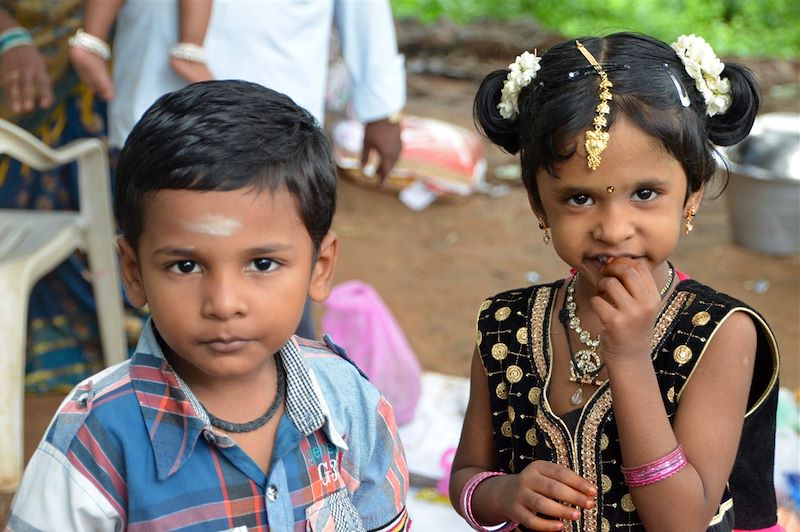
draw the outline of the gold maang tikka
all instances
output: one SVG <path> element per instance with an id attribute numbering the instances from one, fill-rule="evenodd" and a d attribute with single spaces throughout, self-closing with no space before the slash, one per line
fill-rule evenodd
<path id="1" fill-rule="evenodd" d="M 600 154 L 607 148 L 609 137 L 609 133 L 604 130 L 607 126 L 607 121 L 605 115 L 609 114 L 610 110 L 608 102 L 612 99 L 612 95 L 609 89 L 613 86 L 604 70 L 594 57 L 580 42 L 576 40 L 576 45 L 578 49 L 587 60 L 594 68 L 600 78 L 599 89 L 599 103 L 596 108 L 597 116 L 593 119 L 594 130 L 585 131 L 585 147 L 587 154 L 587 165 L 591 170 L 595 170 L 599 167 L 601 160 Z"/>

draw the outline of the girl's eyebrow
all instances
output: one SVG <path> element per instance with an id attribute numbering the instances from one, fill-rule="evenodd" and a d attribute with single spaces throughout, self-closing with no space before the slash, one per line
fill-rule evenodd
<path id="1" fill-rule="evenodd" d="M 606 184 L 598 182 L 597 184 L 576 186 L 574 185 L 567 185 L 559 186 L 558 184 L 553 187 L 555 191 L 558 195 L 567 196 L 596 193 L 598 191 L 606 192 L 606 188 L 611 185 L 615 186 L 617 190 L 621 189 L 620 185 L 610 182 Z M 634 183 L 628 188 L 635 190 L 657 188 L 662 188 L 666 185 L 667 180 L 655 178 L 647 178 Z"/>

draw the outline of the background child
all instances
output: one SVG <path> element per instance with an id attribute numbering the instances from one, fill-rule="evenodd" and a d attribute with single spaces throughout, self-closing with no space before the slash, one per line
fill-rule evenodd
<path id="1" fill-rule="evenodd" d="M 70 60 L 84 83 L 102 99 L 107 101 L 114 97 L 114 88 L 107 62 L 110 58 L 110 48 L 106 41 L 123 0 L 86 0 L 83 26 L 70 41 Z M 189 83 L 210 80 L 214 77 L 206 66 L 206 56 L 203 46 L 211 14 L 212 0 L 178 0 L 179 16 L 179 41 L 169 51 L 169 63 L 174 72 Z"/>
<path id="2" fill-rule="evenodd" d="M 407 470 L 391 407 L 334 345 L 293 338 L 307 296 L 318 302 L 328 295 L 337 255 L 337 237 L 329 231 L 335 205 L 335 172 L 327 142 L 315 119 L 287 97 L 259 85 L 241 81 L 209 81 L 160 97 L 134 128 L 120 155 L 115 192 L 115 213 L 122 232 L 119 242 L 123 280 L 131 303 L 149 306 L 151 315 L 132 358 L 83 382 L 65 399 L 26 469 L 7 523 L 12 530 L 117 530 L 138 527 L 161 530 L 269 529 L 274 530 L 406 530 L 409 524 L 405 508 Z"/>
<path id="3" fill-rule="evenodd" d="M 472 366 L 471 395 L 449 488 L 453 504 L 475 529 L 504 522 L 503 531 L 517 527 L 534 530 L 705 530 L 758 529 L 776 526 L 773 465 L 778 353 L 773 335 L 761 316 L 745 304 L 686 277 L 667 261 L 683 230 L 689 234 L 705 190 L 716 169 L 712 145 L 731 145 L 746 137 L 760 102 L 750 73 L 735 65 L 723 65 L 702 38 L 683 35 L 672 47 L 646 36 L 624 33 L 560 43 L 541 57 L 525 52 L 509 68 L 486 76 L 475 98 L 475 118 L 489 139 L 511 153 L 520 153 L 523 180 L 546 241 L 573 270 L 567 279 L 498 294 L 482 303 L 477 320 L 477 347 Z"/>

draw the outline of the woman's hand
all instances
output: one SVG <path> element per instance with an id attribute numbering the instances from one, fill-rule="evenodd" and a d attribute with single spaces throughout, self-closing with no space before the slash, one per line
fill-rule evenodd
<path id="1" fill-rule="evenodd" d="M 648 267 L 632 259 L 622 257 L 612 260 L 605 265 L 602 278 L 596 282 L 596 295 L 590 298 L 590 305 L 601 321 L 602 327 L 600 332 L 603 358 L 606 363 L 618 360 L 628 360 L 632 357 L 643 354 L 649 357 L 651 340 L 656 318 L 661 308 L 662 303 L 657 285 Z"/>
<path id="2" fill-rule="evenodd" d="M 44 58 L 38 50 L 32 45 L 23 45 L 9 49 L 0 56 L 0 76 L 6 101 L 8 105 L 14 114 L 27 113 L 33 110 L 37 105 L 43 109 L 49 107 L 53 101 L 52 85 L 47 72 Z"/>
<path id="3" fill-rule="evenodd" d="M 562 465 L 543 460 L 531 462 L 520 474 L 506 475 L 497 478 L 494 491 L 500 505 L 507 509 L 508 519 L 518 522 L 531 530 L 542 531 L 553 531 L 562 530 L 564 521 L 576 521 L 580 515 L 577 507 L 588 509 L 596 504 L 594 498 L 598 490 L 592 483 Z"/>

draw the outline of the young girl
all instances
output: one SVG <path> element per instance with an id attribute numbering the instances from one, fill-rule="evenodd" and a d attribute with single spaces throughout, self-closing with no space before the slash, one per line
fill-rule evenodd
<path id="1" fill-rule="evenodd" d="M 525 51 L 510 67 L 485 77 L 474 105 L 475 119 L 490 140 L 511 153 L 520 152 L 524 184 L 546 240 L 573 270 L 565 280 L 500 293 L 482 303 L 477 320 L 477 347 L 472 366 L 471 395 L 450 483 L 451 502 L 476 530 L 558 530 L 589 531 L 777 529 L 773 463 L 779 351 L 769 327 L 755 310 L 684 275 L 667 260 L 682 233 L 690 233 L 707 185 L 716 172 L 713 146 L 740 142 L 750 131 L 759 102 L 752 76 L 740 66 L 720 63 L 707 43 L 694 35 L 680 37 L 672 46 L 643 35 L 623 33 L 563 42 L 540 57 Z"/>
<path id="2" fill-rule="evenodd" d="M 87 0 L 83 25 L 70 40 L 70 59 L 81 80 L 102 99 L 107 101 L 114 97 L 114 90 L 111 74 L 106 63 L 111 57 L 109 45 L 105 42 L 115 18 L 124 0 Z M 206 56 L 203 46 L 211 13 L 212 0 L 178 0 L 179 16 L 179 41 L 169 51 L 169 64 L 174 72 L 190 83 L 214 79 L 206 64 Z"/>

